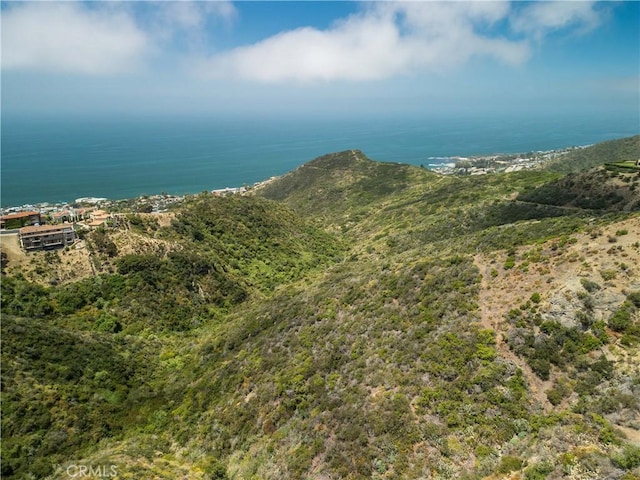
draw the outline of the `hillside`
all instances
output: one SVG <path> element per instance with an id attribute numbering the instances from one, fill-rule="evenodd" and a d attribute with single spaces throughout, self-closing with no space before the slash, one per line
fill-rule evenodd
<path id="1" fill-rule="evenodd" d="M 390 195 L 398 194 L 419 184 L 436 179 L 436 174 L 404 164 L 375 162 L 369 159 L 359 149 L 325 155 L 304 164 L 286 175 L 266 184 L 258 190 L 258 195 L 277 201 L 283 201 L 288 205 L 294 207 L 300 214 L 335 218 L 335 214 L 358 211 L 379 201 L 383 201 Z"/>
<path id="2" fill-rule="evenodd" d="M 556 181 L 547 183 L 539 187 L 523 191 L 517 198 L 522 201 L 542 204 L 593 210 L 605 210 L 632 211 L 640 209 L 640 195 L 637 191 L 640 187 L 640 170 L 616 171 L 611 171 L 602 166 L 577 173 L 571 173 Z"/>
<path id="3" fill-rule="evenodd" d="M 640 135 L 621 139 L 613 140 L 597 144 L 584 148 L 576 149 L 554 161 L 550 163 L 547 167 L 550 171 L 565 173 L 576 173 L 591 168 L 601 166 L 606 163 L 615 162 L 635 161 L 640 159 Z"/>
<path id="4" fill-rule="evenodd" d="M 161 225 L 153 216 L 132 215 L 126 228 L 88 233 L 84 251 L 95 271 L 80 279 L 60 274 L 74 252 L 30 254 L 31 269 L 19 276 L 12 256 L 2 278 L 2 431 L 2 478 L 65 478 L 69 465 L 113 466 L 121 479 L 448 478 L 594 478 L 631 479 L 640 476 L 640 219 L 636 177 L 608 176 L 590 170 L 571 177 L 543 170 L 470 177 L 443 176 L 409 165 L 374 162 L 357 150 L 321 156 L 246 196 L 197 195 Z M 598 207 L 581 203 L 600 191 Z M 560 196 L 571 181 L 571 196 Z"/>

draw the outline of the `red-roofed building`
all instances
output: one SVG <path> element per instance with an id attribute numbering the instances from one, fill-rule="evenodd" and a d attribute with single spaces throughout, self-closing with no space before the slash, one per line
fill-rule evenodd
<path id="1" fill-rule="evenodd" d="M 29 225 L 36 225 L 41 223 L 41 214 L 37 211 L 25 211 L 23 212 L 19 212 L 13 213 L 6 215 L 0 217 L 0 228 L 18 228 L 23 227 Z"/>

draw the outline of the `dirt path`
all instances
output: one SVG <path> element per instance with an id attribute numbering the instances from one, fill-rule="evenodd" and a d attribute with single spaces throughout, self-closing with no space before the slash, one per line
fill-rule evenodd
<path id="1" fill-rule="evenodd" d="M 539 245 L 523 246 L 516 250 L 514 266 L 506 268 L 507 252 L 475 255 L 474 262 L 482 276 L 479 304 L 482 326 L 496 331 L 496 348 L 500 355 L 520 368 L 529 385 L 533 399 L 547 411 L 554 409 L 546 397 L 546 392 L 552 387 L 554 379 L 553 371 L 550 381 L 542 381 L 531 369 L 526 362 L 511 351 L 505 341 L 505 336 L 508 325 L 504 320 L 509 311 L 526 303 L 534 292 L 539 294 L 541 300 L 538 307 L 543 317 L 553 319 L 567 326 L 576 325 L 575 311 L 583 307 L 577 295 L 584 290 L 580 279 L 588 279 L 597 283 L 600 289 L 593 294 L 595 304 L 593 313 L 596 319 L 606 320 L 625 298 L 625 292 L 640 289 L 640 217 L 635 217 L 601 228 L 594 228 L 592 232 L 579 233 L 563 240 L 555 239 Z M 615 356 L 608 347 L 604 353 L 616 360 L 623 360 Z"/>
<path id="2" fill-rule="evenodd" d="M 501 357 L 520 368 L 529 387 L 533 400 L 547 412 L 551 411 L 553 407 L 547 398 L 546 392 L 552 385 L 551 381 L 543 381 L 536 375 L 525 361 L 513 353 L 506 343 L 501 326 L 504 316 L 509 309 L 503 298 L 498 297 L 490 284 L 492 266 L 480 255 L 474 256 L 474 262 L 482 275 L 481 288 L 479 299 L 479 304 L 481 315 L 481 323 L 484 328 L 490 329 L 496 332 L 496 349 Z"/>
<path id="3" fill-rule="evenodd" d="M 26 255 L 23 252 L 20 247 L 17 233 L 13 234 L 8 234 L 0 235 L 0 248 L 2 252 L 6 253 L 9 263 L 18 261 Z"/>

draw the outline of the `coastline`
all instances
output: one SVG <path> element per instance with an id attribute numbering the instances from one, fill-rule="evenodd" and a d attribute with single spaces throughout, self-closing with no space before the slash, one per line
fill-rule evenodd
<path id="1" fill-rule="evenodd" d="M 595 118 L 586 122 L 572 117 L 550 120 L 524 113 L 515 117 L 505 117 L 421 115 L 417 117 L 349 120 L 335 119 L 309 119 L 293 122 L 285 118 L 270 122 L 212 119 L 169 119 L 120 121 L 116 119 L 100 119 L 90 122 L 71 118 L 7 120 L 2 129 L 2 189 L 0 208 L 38 203 L 68 203 L 79 197 L 91 196 L 124 199 L 167 192 L 173 195 L 184 195 L 253 183 L 277 175 L 284 175 L 304 162 L 329 153 L 357 148 L 374 160 L 415 165 L 434 163 L 429 157 L 463 157 L 554 149 L 605 141 L 637 134 L 637 124 L 625 118 Z"/>
<path id="2" fill-rule="evenodd" d="M 430 156 L 425 158 L 426 162 L 418 166 L 443 175 L 481 175 L 499 173 L 507 173 L 524 170 L 541 168 L 544 164 L 557 159 L 575 150 L 588 148 L 591 144 L 556 149 L 532 151 L 523 153 L 477 155 L 467 156 Z M 181 194 L 162 193 L 149 195 L 143 194 L 126 198 L 116 199 L 89 196 L 78 198 L 74 201 L 44 202 L 33 203 L 16 206 L 0 206 L 0 215 L 36 210 L 45 215 L 52 215 L 69 208 L 94 207 L 112 209 L 121 207 L 125 204 L 135 205 L 139 208 L 144 207 L 150 213 L 162 213 L 171 205 L 181 202 L 188 197 L 202 193 L 200 191 Z M 238 187 L 228 187 L 210 190 L 203 190 L 215 195 L 242 194 L 267 184 L 281 176 L 272 176 L 264 180 Z"/>
<path id="3" fill-rule="evenodd" d="M 173 205 L 180 203 L 189 197 L 203 193 L 198 192 L 181 195 L 176 195 L 165 193 L 150 195 L 143 195 L 122 199 L 111 199 L 104 197 L 84 197 L 78 198 L 71 202 L 43 202 L 18 206 L 0 207 L 1 216 L 30 211 L 36 211 L 45 216 L 53 216 L 72 209 L 85 208 L 113 209 L 127 205 L 130 210 L 138 211 L 142 209 L 149 210 L 144 213 L 164 213 Z M 268 179 L 256 182 L 250 186 L 232 187 L 226 187 L 221 189 L 207 190 L 211 194 L 221 196 L 225 195 L 244 194 L 254 189 L 268 184 L 280 177 L 273 176 Z M 1 228 L 0 232 L 7 232 Z"/>

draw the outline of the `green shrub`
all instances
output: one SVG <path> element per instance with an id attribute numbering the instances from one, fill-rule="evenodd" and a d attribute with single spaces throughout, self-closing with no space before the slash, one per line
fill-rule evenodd
<path id="1" fill-rule="evenodd" d="M 545 381 L 549 379 L 551 366 L 549 360 L 541 358 L 534 358 L 528 361 L 530 366 L 534 372 L 540 379 Z"/>
<path id="2" fill-rule="evenodd" d="M 616 278 L 616 271 L 614 270 L 602 270 L 600 273 L 603 280 L 607 281 L 612 280 Z"/>
<path id="3" fill-rule="evenodd" d="M 613 330 L 617 332 L 622 333 L 626 332 L 632 325 L 632 312 L 630 306 L 631 306 L 630 302 L 626 302 L 608 319 L 608 326 Z"/>
<path id="4" fill-rule="evenodd" d="M 523 464 L 523 460 L 518 457 L 506 455 L 502 457 L 500 463 L 498 467 L 497 472 L 501 474 L 507 474 L 507 473 L 521 469 Z"/>
<path id="5" fill-rule="evenodd" d="M 585 309 L 589 312 L 592 312 L 595 307 L 595 302 L 592 296 L 589 294 L 585 292 L 578 292 L 578 298 L 580 298 L 581 299 Z"/>
<path id="6" fill-rule="evenodd" d="M 569 384 L 565 381 L 558 381 L 547 393 L 547 397 L 550 403 L 555 406 L 560 404 L 562 400 L 571 394 L 571 388 Z"/>
<path id="7" fill-rule="evenodd" d="M 205 476 L 206 480 L 226 480 L 228 477 L 226 468 L 217 460 L 213 460 L 204 468 Z"/>
<path id="8" fill-rule="evenodd" d="M 627 295 L 627 300 L 629 300 L 636 308 L 640 308 L 640 291 L 636 291 L 638 292 L 632 292 Z"/>
<path id="9" fill-rule="evenodd" d="M 494 453 L 493 449 L 485 445 L 478 445 L 475 450 L 475 452 L 476 456 L 481 458 L 486 457 Z"/>
<path id="10" fill-rule="evenodd" d="M 576 317 L 579 322 L 584 330 L 590 328 L 594 321 L 592 314 L 583 311 L 579 311 L 577 312 L 576 313 Z"/>
<path id="11" fill-rule="evenodd" d="M 596 291 L 601 289 L 601 286 L 597 283 L 588 279 L 585 278 L 581 278 L 581 284 L 586 291 L 590 293 L 592 293 Z"/>
<path id="12" fill-rule="evenodd" d="M 628 347 L 633 346 L 639 343 L 640 343 L 640 335 L 635 335 L 627 333 L 625 333 L 620 339 L 620 343 L 623 345 Z"/>
<path id="13" fill-rule="evenodd" d="M 615 466 L 624 470 L 631 470 L 637 467 L 640 467 L 640 446 L 629 444 L 623 448 L 621 453 L 615 455 L 611 458 L 612 462 Z"/>
<path id="14" fill-rule="evenodd" d="M 535 464 L 529 467 L 525 471 L 525 480 L 542 480 L 546 479 L 548 475 L 554 470 L 553 464 L 544 461 Z"/>

